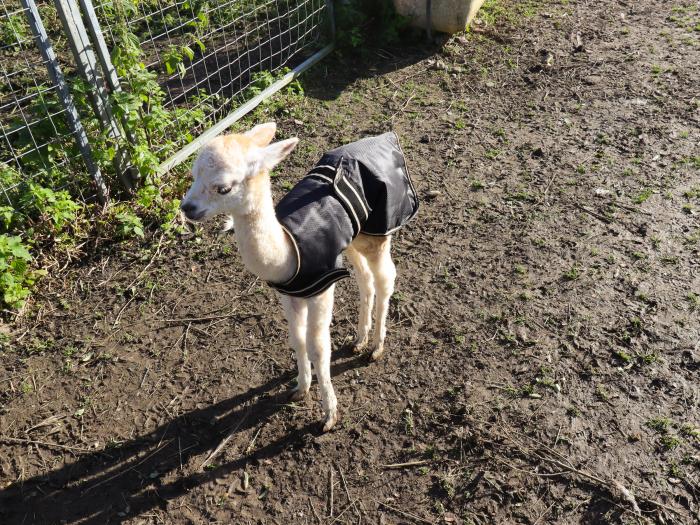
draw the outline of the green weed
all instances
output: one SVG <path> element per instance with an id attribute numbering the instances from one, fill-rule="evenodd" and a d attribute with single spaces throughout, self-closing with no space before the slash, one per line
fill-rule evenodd
<path id="1" fill-rule="evenodd" d="M 2 47 L 17 48 L 30 37 L 30 31 L 25 16 L 22 14 L 12 14 L 5 17 L 0 21 L 0 44 Z"/>
<path id="2" fill-rule="evenodd" d="M 653 189 L 645 189 L 638 195 L 632 200 L 636 204 L 641 204 L 643 203 L 651 197 L 653 193 Z"/>
<path id="3" fill-rule="evenodd" d="M 470 182 L 470 189 L 473 191 L 477 191 L 485 188 L 485 183 L 480 180 L 475 179 Z"/>
<path id="4" fill-rule="evenodd" d="M 668 435 L 664 435 L 659 439 L 659 443 L 661 447 L 665 450 L 669 451 L 674 449 L 681 445 L 682 440 L 676 436 Z"/>
<path id="5" fill-rule="evenodd" d="M 580 276 L 580 272 L 579 268 L 575 265 L 568 270 L 564 273 L 564 278 L 569 281 L 573 281 L 578 279 Z"/>
<path id="6" fill-rule="evenodd" d="M 668 430 L 672 423 L 670 419 L 666 418 L 652 418 L 646 422 L 646 426 L 650 428 L 658 433 L 666 434 Z"/>
<path id="7" fill-rule="evenodd" d="M 32 270 L 29 266 L 33 258 L 19 236 L 9 236 L 5 234 L 0 234 L 0 291 L 4 303 L 13 308 L 21 307 L 30 293 L 31 288 L 39 276 L 46 275 L 46 270 Z"/>
<path id="8" fill-rule="evenodd" d="M 700 438 L 700 428 L 698 428 L 686 423 L 681 426 L 679 430 L 681 434 L 686 437 Z"/>

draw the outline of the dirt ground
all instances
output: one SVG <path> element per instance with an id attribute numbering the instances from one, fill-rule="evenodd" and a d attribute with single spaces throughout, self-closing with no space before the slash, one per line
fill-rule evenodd
<path id="1" fill-rule="evenodd" d="M 336 56 L 322 62 L 305 79 L 303 118 L 279 118 L 280 137 L 298 135 L 303 141 L 274 181 L 277 197 L 315 162 L 322 151 L 369 134 L 395 129 L 402 139 L 422 205 L 418 217 L 396 236 L 394 251 L 399 276 L 391 307 L 387 356 L 376 364 L 347 350 L 357 316 L 356 287 L 350 279 L 339 284 L 333 326 L 333 376 L 343 419 L 332 433 L 321 434 L 317 388 L 306 403 L 288 404 L 285 393 L 296 374 L 275 293 L 243 269 L 231 234 L 218 234 L 214 225 L 199 234 L 115 246 L 43 282 L 28 315 L 20 320 L 0 356 L 0 524 L 110 523 L 152 524 L 517 523 L 697 523 L 700 518 L 700 396 L 698 387 L 700 356 L 700 16 L 697 1 L 547 1 L 537 5 L 514 2 L 497 22 L 439 45 L 374 49 L 361 59 Z M 205 461 L 228 435 L 221 452 Z"/>

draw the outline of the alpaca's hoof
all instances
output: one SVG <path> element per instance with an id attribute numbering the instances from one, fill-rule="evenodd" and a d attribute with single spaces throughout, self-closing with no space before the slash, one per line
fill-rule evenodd
<path id="1" fill-rule="evenodd" d="M 337 421 L 338 417 L 337 410 L 333 410 L 327 417 L 322 428 L 323 432 L 327 432 L 331 430 L 335 425 Z"/>
<path id="2" fill-rule="evenodd" d="M 367 345 L 368 341 L 367 338 L 362 339 L 356 338 L 351 345 L 352 351 L 353 353 L 358 354 L 362 353 L 365 349 Z"/>
<path id="3" fill-rule="evenodd" d="M 305 389 L 301 389 L 297 386 L 290 390 L 289 395 L 289 401 L 296 402 L 304 400 L 307 396 L 309 391 Z"/>
<path id="4" fill-rule="evenodd" d="M 381 360 L 384 355 L 384 345 L 382 344 L 378 346 L 377 346 L 375 350 L 373 351 L 371 355 L 371 359 L 372 361 L 376 361 Z"/>

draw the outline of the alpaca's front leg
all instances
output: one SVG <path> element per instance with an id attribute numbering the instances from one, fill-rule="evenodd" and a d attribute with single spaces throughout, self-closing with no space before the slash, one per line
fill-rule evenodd
<path id="1" fill-rule="evenodd" d="M 298 369 L 297 386 L 293 389 L 291 397 L 292 401 L 298 401 L 304 398 L 308 394 L 310 387 L 312 378 L 311 365 L 307 353 L 306 339 L 307 331 L 307 301 L 304 299 L 296 298 L 280 294 L 280 301 L 283 307 L 288 323 L 289 345 L 295 351 Z"/>
<path id="2" fill-rule="evenodd" d="M 329 431 L 335 424 L 337 420 L 337 401 L 331 381 L 330 365 L 331 353 L 330 325 L 332 317 L 334 290 L 334 284 L 328 290 L 317 296 L 308 299 L 307 335 L 306 339 L 308 355 L 313 364 L 319 385 L 322 405 L 326 418 L 323 428 L 324 432 Z"/>

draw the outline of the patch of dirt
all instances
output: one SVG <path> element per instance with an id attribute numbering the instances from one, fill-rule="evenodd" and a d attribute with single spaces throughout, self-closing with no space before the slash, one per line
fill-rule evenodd
<path id="1" fill-rule="evenodd" d="M 45 282 L 30 316 L 23 318 L 2 357 L 0 385 L 0 522 L 5 523 L 529 523 L 694 523 L 700 518 L 698 368 L 700 361 L 700 130 L 698 6 L 692 1 L 582 2 L 551 0 L 519 22 L 502 21 L 436 47 L 372 50 L 362 61 L 335 56 L 314 69 L 306 79 L 305 121 L 281 120 L 279 136 L 300 135 L 302 143 L 275 180 L 277 197 L 315 162 L 322 151 L 367 134 L 395 129 L 401 137 L 423 205 L 417 218 L 396 236 L 394 252 L 399 276 L 391 307 L 387 357 L 377 364 L 343 350 L 354 334 L 357 294 L 351 280 L 339 284 L 333 328 L 333 375 L 343 419 L 333 433 L 320 434 L 317 390 L 308 403 L 288 404 L 285 395 L 295 368 L 275 294 L 243 269 L 232 238 L 210 229 L 196 236 L 123 247 Z M 207 457 L 229 435 L 223 450 L 202 468 Z"/>

